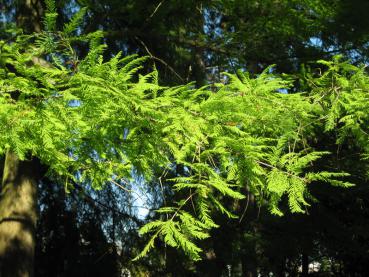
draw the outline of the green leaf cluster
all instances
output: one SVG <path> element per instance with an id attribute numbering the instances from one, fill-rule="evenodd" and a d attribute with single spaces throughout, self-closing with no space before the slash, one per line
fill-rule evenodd
<path id="1" fill-rule="evenodd" d="M 170 189 L 181 196 L 181 200 L 157 211 L 163 217 L 142 227 L 140 235 L 153 234 L 138 258 L 145 256 L 154 245 L 157 238 L 162 239 L 167 245 L 181 249 L 194 260 L 201 259 L 201 250 L 194 242 L 208 238 L 210 228 L 218 227 L 212 216 L 217 211 L 231 218 L 237 218 L 236 214 L 224 205 L 226 198 L 241 202 L 248 191 L 252 193 L 275 214 L 282 215 L 280 203 L 286 196 L 291 212 L 304 212 L 311 198 L 307 186 L 313 182 L 325 182 L 338 186 L 347 187 L 353 185 L 346 180 L 347 173 L 337 171 L 319 171 L 313 165 L 330 152 L 315 150 L 312 142 L 317 132 L 328 132 L 335 128 L 338 133 L 338 144 L 352 138 L 363 150 L 363 159 L 368 153 L 368 90 L 369 78 L 364 68 L 357 68 L 337 58 L 333 61 L 320 61 L 328 69 L 320 76 L 306 75 L 308 85 L 305 92 L 290 93 L 291 81 L 271 73 L 272 67 L 254 78 L 240 71 L 236 74 L 225 73 L 228 80 L 226 84 L 218 84 L 216 92 L 205 87 L 197 89 L 191 84 L 174 87 L 164 87 L 159 84 L 157 70 L 144 75 L 139 73 L 145 59 L 134 56 L 124 57 L 119 53 L 107 61 L 103 56 L 102 32 L 97 32 L 77 38 L 72 36 L 85 11 L 78 13 L 60 32 L 56 31 L 53 5 L 50 1 L 45 21 L 46 31 L 32 36 L 19 36 L 15 42 L 0 41 L 0 126 L 0 154 L 13 150 L 21 160 L 37 157 L 49 168 L 49 175 L 64 182 L 68 188 L 73 183 L 91 184 L 97 190 L 110 183 L 122 186 L 131 180 L 133 170 L 144 176 L 145 180 L 153 180 L 155 171 L 168 169 L 174 164 L 184 167 L 184 173 L 170 180 L 174 184 Z M 82 40 L 89 45 L 88 54 L 81 59 L 74 51 L 73 42 Z"/>

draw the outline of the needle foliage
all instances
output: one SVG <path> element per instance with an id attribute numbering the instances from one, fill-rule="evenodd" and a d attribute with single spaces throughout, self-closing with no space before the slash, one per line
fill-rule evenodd
<path id="1" fill-rule="evenodd" d="M 274 75 L 272 66 L 254 78 L 241 71 L 236 74 L 225 73 L 225 82 L 214 87 L 197 88 L 192 84 L 173 87 L 160 86 L 156 69 L 147 74 L 139 75 L 146 58 L 134 56 L 122 57 L 121 53 L 105 59 L 102 32 L 74 37 L 85 10 L 81 10 L 60 32 L 55 29 L 56 16 L 54 3 L 48 0 L 48 11 L 45 18 L 45 31 L 32 35 L 18 35 L 12 40 L 0 41 L 0 154 L 12 150 L 22 161 L 36 156 L 48 169 L 48 175 L 70 189 L 75 183 L 92 185 L 97 190 L 110 183 L 124 187 L 134 174 L 141 174 L 148 182 L 154 178 L 154 173 L 180 164 L 184 173 L 172 179 L 172 192 L 180 196 L 180 200 L 156 211 L 164 216 L 141 227 L 140 235 L 150 234 L 149 242 L 137 258 L 145 256 L 159 238 L 172 247 L 179 248 L 195 261 L 201 259 L 201 249 L 195 242 L 209 237 L 209 231 L 218 226 L 212 214 L 219 212 L 230 218 L 238 217 L 223 204 L 227 198 L 239 201 L 245 197 L 245 192 L 250 192 L 275 215 L 282 215 L 281 201 L 287 201 L 290 212 L 304 213 L 314 197 L 309 193 L 308 185 L 326 183 L 336 186 L 349 187 L 348 174 L 334 168 L 330 171 L 320 170 L 315 165 L 316 161 L 332 154 L 326 151 L 316 151 L 313 141 L 334 130 L 338 133 L 337 145 L 349 139 L 363 150 L 361 158 L 368 158 L 368 102 L 369 79 L 365 69 L 351 65 L 338 57 L 331 61 L 319 61 L 323 68 L 323 73 L 304 72 L 297 80 L 290 77 Z M 80 58 L 73 47 L 73 43 L 88 43 L 88 54 Z M 303 83 L 301 92 L 292 91 L 292 81 Z"/>

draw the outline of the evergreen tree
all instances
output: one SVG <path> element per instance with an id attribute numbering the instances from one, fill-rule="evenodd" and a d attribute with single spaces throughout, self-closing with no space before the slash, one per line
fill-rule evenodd
<path id="1" fill-rule="evenodd" d="M 283 77 L 273 73 L 273 66 L 254 76 L 240 70 L 233 74 L 225 74 L 224 83 L 198 88 L 193 84 L 171 87 L 159 86 L 157 70 L 142 75 L 138 73 L 145 59 L 106 52 L 102 32 L 79 34 L 86 9 L 81 9 L 58 31 L 56 7 L 52 1 L 47 1 L 44 31 L 28 35 L 18 35 L 14 29 L 8 31 L 8 39 L 1 41 L 0 68 L 0 120 L 2 127 L 0 146 L 4 167 L 0 208 L 0 241 L 1 271 L 4 276 L 27 276 L 32 274 L 35 229 L 37 216 L 37 184 L 44 176 L 68 190 L 76 186 L 90 186 L 97 190 L 110 185 L 129 191 L 132 178 L 139 176 L 146 182 L 162 186 L 171 195 L 156 212 L 156 219 L 141 227 L 140 234 L 151 233 L 148 242 L 136 259 L 144 257 L 156 244 L 179 248 L 193 261 L 215 254 L 218 258 L 219 269 L 224 271 L 232 248 L 221 248 L 217 243 L 204 254 L 198 242 L 218 233 L 214 230 L 222 221 L 220 213 L 234 222 L 238 215 L 242 222 L 244 211 L 241 206 L 251 200 L 254 210 L 266 207 L 272 214 L 305 213 L 323 191 L 314 187 L 325 187 L 325 183 L 344 188 L 364 184 L 366 180 L 368 147 L 368 121 L 367 110 L 368 78 L 365 68 L 354 66 L 337 57 L 330 61 L 319 61 L 316 71 L 304 70 L 301 75 Z M 236 229 L 236 242 L 246 249 L 238 254 L 243 264 L 243 271 L 253 275 L 262 263 L 257 259 L 251 261 L 249 254 L 259 258 L 261 249 L 269 250 L 255 235 L 264 233 L 260 225 Z M 103 231 L 90 220 L 79 227 L 87 241 L 95 241 L 94 249 L 102 249 L 106 243 Z M 352 170 L 352 164 L 341 165 L 338 152 L 351 156 L 353 148 L 361 162 L 357 170 Z M 304 255 L 304 272 L 309 255 L 315 255 L 308 243 L 297 250 Z M 97 231 L 94 238 L 88 230 L 92 226 Z"/>

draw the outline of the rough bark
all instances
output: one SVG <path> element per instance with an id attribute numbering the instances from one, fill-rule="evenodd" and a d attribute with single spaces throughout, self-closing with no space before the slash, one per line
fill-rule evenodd
<path id="1" fill-rule="evenodd" d="M 25 161 L 20 161 L 16 155 L 12 152 L 8 151 L 5 159 L 3 176 L 0 199 L 0 277 L 26 277 L 33 276 L 34 251 L 35 247 L 35 235 L 37 215 L 37 181 L 40 175 L 40 166 L 37 160 Z"/>
<path id="2" fill-rule="evenodd" d="M 16 19 L 17 25 L 23 29 L 26 33 L 39 32 L 42 30 L 42 22 L 43 8 L 40 0 L 22 0 L 17 3 L 16 9 Z"/>

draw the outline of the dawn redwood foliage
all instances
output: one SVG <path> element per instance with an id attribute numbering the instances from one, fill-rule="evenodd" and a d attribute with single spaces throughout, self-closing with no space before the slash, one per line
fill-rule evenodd
<path id="1" fill-rule="evenodd" d="M 268 68 L 254 78 L 241 71 L 236 74 L 226 74 L 225 82 L 209 87 L 196 88 L 193 83 L 174 87 L 160 86 L 156 69 L 145 75 L 138 74 L 145 59 L 135 56 L 124 57 L 119 53 L 109 59 L 103 57 L 105 47 L 102 32 L 74 36 L 86 10 L 82 9 L 58 32 L 55 26 L 57 15 L 53 1 L 47 1 L 44 31 L 30 35 L 18 35 L 13 39 L 0 42 L 0 152 L 6 156 L 0 207 L 1 224 L 16 222 L 13 230 L 26 233 L 13 238 L 4 228 L 0 228 L 0 269 L 7 273 L 11 271 L 5 262 L 12 257 L 28 256 L 27 263 L 19 273 L 15 267 L 12 276 L 26 276 L 31 273 L 34 230 L 36 219 L 35 194 L 31 189 L 44 172 L 68 190 L 77 184 L 101 189 L 108 184 L 124 187 L 136 175 L 141 175 L 148 181 L 157 177 L 153 172 L 165 172 L 177 165 L 183 166 L 183 172 L 170 180 L 172 193 L 180 195 L 180 200 L 166 205 L 155 212 L 163 215 L 158 219 L 148 223 L 139 230 L 141 235 L 149 234 L 147 246 L 137 255 L 137 259 L 146 255 L 158 239 L 185 252 L 194 261 L 202 258 L 202 250 L 195 242 L 208 238 L 210 229 L 218 227 L 212 216 L 217 211 L 230 218 L 238 217 L 223 204 L 226 198 L 238 201 L 245 198 L 246 192 L 251 192 L 260 204 L 268 206 L 272 214 L 283 215 L 279 202 L 286 198 L 291 212 L 304 213 L 315 197 L 309 193 L 308 185 L 328 183 L 335 186 L 348 187 L 354 185 L 349 174 L 333 166 L 329 171 L 317 168 L 314 163 L 336 153 L 315 149 L 316 141 L 335 129 L 338 146 L 348 140 L 361 150 L 360 159 L 366 164 L 368 155 L 368 114 L 369 78 L 364 68 L 351 65 L 338 57 L 331 61 L 317 61 L 322 71 L 312 73 L 308 70 L 299 76 L 280 76 L 273 74 L 273 67 Z M 88 43 L 88 54 L 80 58 L 72 46 L 76 43 Z M 296 92 L 291 89 L 293 82 L 300 82 L 303 90 Z M 14 248 L 15 241 L 23 247 Z"/>

